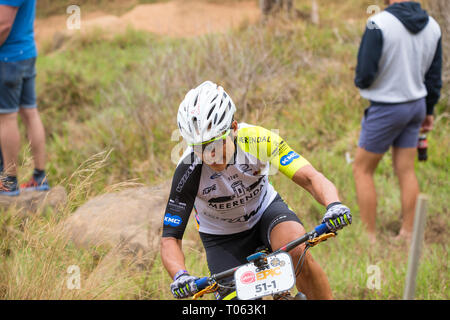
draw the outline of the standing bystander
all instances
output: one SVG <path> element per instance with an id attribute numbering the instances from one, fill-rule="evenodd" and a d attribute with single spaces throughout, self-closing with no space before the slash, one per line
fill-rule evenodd
<path id="1" fill-rule="evenodd" d="M 391 0 L 385 2 L 390 5 L 383 11 L 371 17 L 364 34 L 359 48 L 355 82 L 362 97 L 370 101 L 370 106 L 365 110 L 361 125 L 361 131 L 353 168 L 357 195 L 361 218 L 367 229 L 371 242 L 375 242 L 376 193 L 373 176 L 376 168 L 384 153 L 392 146 L 393 166 L 401 188 L 402 223 L 398 238 L 410 239 L 412 233 L 416 200 L 419 193 L 419 187 L 414 168 L 419 132 L 429 132 L 433 126 L 433 109 L 440 97 L 442 65 L 441 32 L 438 23 L 422 9 L 419 3 L 410 1 Z"/>
<path id="2" fill-rule="evenodd" d="M 0 182 L 0 195 L 14 196 L 20 194 L 17 178 L 17 162 L 20 145 L 20 137 L 18 125 L 18 115 L 19 113 L 26 127 L 31 147 L 35 168 L 33 176 L 30 181 L 20 186 L 21 189 L 48 190 L 49 188 L 45 172 L 45 131 L 37 109 L 35 89 L 35 82 L 36 72 L 35 65 L 37 53 L 34 37 L 34 25 L 36 0 L 0 0 L 0 142 L 3 159 L 3 173 Z"/>

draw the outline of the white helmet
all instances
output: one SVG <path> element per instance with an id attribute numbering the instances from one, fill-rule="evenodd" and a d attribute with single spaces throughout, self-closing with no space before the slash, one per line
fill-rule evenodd
<path id="1" fill-rule="evenodd" d="M 177 119 L 179 128 L 182 135 L 189 145 L 196 145 L 211 141 L 225 133 L 230 128 L 236 108 L 232 100 L 222 87 L 210 81 L 205 81 L 196 88 L 189 91 L 181 103 L 179 107 Z"/>

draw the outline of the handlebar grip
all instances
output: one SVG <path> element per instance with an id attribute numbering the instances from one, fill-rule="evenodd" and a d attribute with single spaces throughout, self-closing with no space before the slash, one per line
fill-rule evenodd
<path id="1" fill-rule="evenodd" d="M 319 224 L 316 228 L 315 226 L 315 233 L 316 231 L 317 235 L 319 235 L 323 234 L 329 231 L 329 229 L 325 223 L 324 223 L 320 225 Z"/>
<path id="2" fill-rule="evenodd" d="M 201 278 L 197 280 L 195 280 L 195 284 L 196 284 L 198 290 L 201 290 L 205 288 L 209 285 L 209 279 L 208 277 L 205 277 Z"/>

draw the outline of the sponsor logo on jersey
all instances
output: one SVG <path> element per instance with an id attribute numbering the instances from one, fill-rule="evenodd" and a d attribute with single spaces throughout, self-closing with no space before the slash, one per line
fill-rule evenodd
<path id="1" fill-rule="evenodd" d="M 245 173 L 249 172 L 250 175 L 252 171 L 253 171 L 249 164 L 243 163 L 245 164 L 239 164 L 239 167 L 241 171 Z"/>
<path id="2" fill-rule="evenodd" d="M 293 151 L 290 151 L 289 153 L 281 157 L 280 162 L 280 163 L 282 166 L 286 166 L 290 164 L 294 159 L 300 158 L 300 155 L 299 155 Z"/>
<path id="3" fill-rule="evenodd" d="M 211 178 L 209 179 L 215 179 L 220 177 L 223 175 L 220 173 L 215 173 L 209 177 Z"/>
<path id="4" fill-rule="evenodd" d="M 256 277 L 254 272 L 250 271 L 247 271 L 243 273 L 240 278 L 240 282 L 243 284 L 248 284 L 252 283 L 256 281 Z"/>
<path id="5" fill-rule="evenodd" d="M 188 168 L 179 182 L 176 188 L 177 193 L 178 192 L 181 192 L 185 184 L 195 168 L 201 161 L 200 159 L 196 157 L 194 161 Z"/>
<path id="6" fill-rule="evenodd" d="M 277 152 L 278 150 L 278 154 L 283 154 L 288 148 L 288 146 L 284 140 L 282 140 L 279 144 L 276 149 Z"/>
<path id="7" fill-rule="evenodd" d="M 180 202 L 178 196 L 176 196 L 175 199 L 169 199 L 168 205 L 167 207 L 168 211 L 170 211 L 174 213 L 183 213 L 186 208 L 186 203 Z"/>
<path id="8" fill-rule="evenodd" d="M 233 188 L 234 195 L 215 198 L 208 200 L 208 206 L 211 208 L 219 211 L 224 210 L 226 211 L 241 206 L 245 205 L 247 202 L 257 198 L 266 185 L 266 181 L 263 176 L 254 183 L 248 187 L 244 186 L 241 180 L 234 182 L 231 186 L 232 190 Z"/>
<path id="9" fill-rule="evenodd" d="M 216 215 L 212 213 L 204 212 L 202 212 L 202 214 L 211 218 L 229 223 L 235 223 L 246 222 L 250 220 L 253 217 L 260 211 L 262 204 L 263 204 L 267 194 L 267 190 L 266 190 L 257 208 L 248 213 L 244 215 L 239 216 L 235 217 L 230 217 L 224 218 Z M 210 205 L 210 207 L 214 207 L 211 204 Z M 215 206 L 214 209 L 218 209 Z"/>
<path id="10" fill-rule="evenodd" d="M 244 195 L 245 195 L 246 189 L 243 184 L 241 180 L 234 182 L 231 186 L 236 197 L 240 197 Z"/>
<path id="11" fill-rule="evenodd" d="M 203 195 L 206 195 L 215 190 L 216 190 L 216 184 L 213 185 L 205 188 L 204 188 L 202 192 Z"/>
<path id="12" fill-rule="evenodd" d="M 171 213 L 166 213 L 164 217 L 164 225 L 167 225 L 175 227 L 179 226 L 182 222 L 182 220 L 180 216 L 174 215 L 169 214 Z"/>
<path id="13" fill-rule="evenodd" d="M 271 143 L 271 137 L 269 136 L 261 136 L 257 137 L 240 137 L 238 138 L 240 143 L 245 143 L 249 144 L 254 143 L 262 143 L 264 142 Z"/>

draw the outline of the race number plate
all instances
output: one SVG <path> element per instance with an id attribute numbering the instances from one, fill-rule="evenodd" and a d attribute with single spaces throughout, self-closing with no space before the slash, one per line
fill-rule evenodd
<path id="1" fill-rule="evenodd" d="M 243 300 L 250 300 L 284 291 L 290 290 L 295 285 L 295 277 L 290 254 L 283 252 L 273 255 L 267 256 L 267 265 L 259 268 L 252 263 L 249 263 L 238 268 L 234 274 L 236 286 L 236 291 L 238 299 Z"/>

